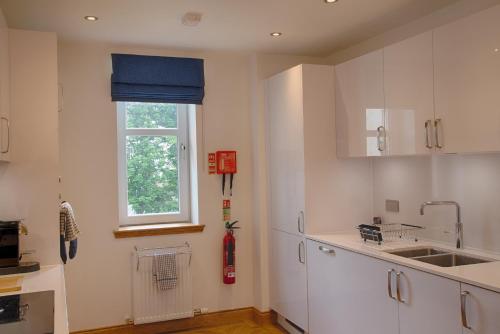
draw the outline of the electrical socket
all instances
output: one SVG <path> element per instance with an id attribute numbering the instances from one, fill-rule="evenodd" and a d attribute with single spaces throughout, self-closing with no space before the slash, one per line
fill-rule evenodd
<path id="1" fill-rule="evenodd" d="M 400 210 L 399 205 L 399 201 L 397 200 L 386 200 L 385 205 L 385 209 L 388 213 L 389 212 L 399 213 Z"/>

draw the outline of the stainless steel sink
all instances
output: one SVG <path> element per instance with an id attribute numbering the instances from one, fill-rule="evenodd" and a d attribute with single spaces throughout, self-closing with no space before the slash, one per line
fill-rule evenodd
<path id="1" fill-rule="evenodd" d="M 441 249 L 430 248 L 424 247 L 426 248 L 405 249 L 407 250 L 391 251 L 387 253 L 407 258 L 412 258 L 417 257 L 428 256 L 432 255 L 449 253 L 448 251 L 440 250 Z"/>
<path id="2" fill-rule="evenodd" d="M 428 247 L 422 247 L 420 248 L 406 249 L 393 251 L 389 251 L 388 253 L 399 256 L 431 264 L 442 267 L 452 267 L 491 262 L 496 261 L 468 255 L 457 254 L 450 251 Z"/>
<path id="3" fill-rule="evenodd" d="M 493 261 L 480 258 L 469 256 L 451 253 L 452 254 L 444 254 L 428 256 L 416 257 L 414 258 L 415 260 L 435 265 L 442 267 L 451 267 L 467 265 L 483 263 L 491 262 Z"/>

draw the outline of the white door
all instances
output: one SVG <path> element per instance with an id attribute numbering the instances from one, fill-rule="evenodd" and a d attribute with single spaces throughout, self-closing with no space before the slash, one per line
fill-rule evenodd
<path id="1" fill-rule="evenodd" d="M 404 267 L 398 268 L 400 275 L 400 283 L 401 299 L 404 301 L 399 303 L 399 312 L 400 334 L 462 334 L 462 328 L 460 318 L 460 285 L 458 282 L 423 272 Z"/>
<path id="2" fill-rule="evenodd" d="M 465 284 L 462 284 L 461 288 L 463 308 L 462 318 L 464 327 L 464 334 L 496 334 L 500 333 L 500 293 L 498 293 Z"/>
<path id="3" fill-rule="evenodd" d="M 271 241 L 271 258 L 270 265 L 271 287 L 271 305 L 272 309 L 299 327 L 307 331 L 308 324 L 307 313 L 307 297 L 306 258 L 305 239 L 295 235 L 280 231 L 272 230 Z"/>
<path id="4" fill-rule="evenodd" d="M 433 42 L 432 31 L 417 36 L 392 45 L 384 49 L 384 77 L 387 149 L 389 155 L 405 155 L 428 154 L 433 151 L 434 94 L 433 89 Z"/>
<path id="5" fill-rule="evenodd" d="M 10 112 L 9 93 L 10 89 L 9 72 L 10 65 L 9 63 L 8 28 L 0 26 L 0 161 L 9 161 L 11 148 L 10 137 L 11 137 L 10 128 Z"/>
<path id="6" fill-rule="evenodd" d="M 438 137 L 439 141 L 436 145 L 442 146 L 442 151 L 449 153 L 466 152 L 500 151 L 500 5 L 491 8 L 436 29 L 434 33 L 435 85 L 436 119 L 438 123 Z"/>
<path id="7" fill-rule="evenodd" d="M 383 51 L 379 50 L 335 66 L 336 80 L 335 86 L 337 146 L 337 156 L 342 157 L 357 157 L 385 155 L 386 149 L 384 142 L 385 113 L 383 71 Z"/>
<path id="8" fill-rule="evenodd" d="M 279 74 L 269 79 L 267 88 L 269 129 L 269 170 L 271 207 L 271 226 L 276 229 L 297 235 L 302 235 L 304 231 L 304 194 L 304 163 L 302 81 L 302 67 L 298 66 Z"/>
<path id="9" fill-rule="evenodd" d="M 352 334 L 356 333 L 385 334 L 398 334 L 398 302 L 389 296 L 388 284 L 390 279 L 389 271 L 397 266 L 386 262 L 309 240 L 307 240 L 307 249 L 308 294 L 309 302 L 309 334 Z"/>

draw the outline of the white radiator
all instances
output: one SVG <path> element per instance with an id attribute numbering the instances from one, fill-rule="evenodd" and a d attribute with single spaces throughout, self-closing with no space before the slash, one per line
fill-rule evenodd
<path id="1" fill-rule="evenodd" d="M 136 249 L 133 258 L 133 272 L 132 276 L 133 290 L 133 319 L 135 324 L 149 323 L 177 319 L 194 317 L 192 298 L 192 281 L 190 265 L 192 253 L 189 244 L 183 246 L 175 247 Z M 158 255 L 168 254 L 176 252 L 177 283 L 175 288 L 167 290 L 162 290 L 158 289 L 153 272 L 153 256 Z"/>

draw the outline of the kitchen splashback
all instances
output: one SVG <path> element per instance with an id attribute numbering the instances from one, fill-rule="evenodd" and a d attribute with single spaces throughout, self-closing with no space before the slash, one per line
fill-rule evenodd
<path id="1" fill-rule="evenodd" d="M 448 207 L 434 207 L 427 210 L 425 216 L 420 216 L 419 209 L 422 202 L 432 200 L 452 200 L 460 203 L 462 210 L 462 219 L 464 226 L 464 238 L 466 247 L 481 249 L 500 253 L 500 154 L 477 154 L 473 155 L 439 155 L 434 156 L 389 158 L 374 159 L 373 166 L 374 215 L 383 217 L 384 222 L 418 224 L 426 227 L 425 237 L 440 241 L 452 242 L 454 235 L 455 210 Z M 394 199 L 400 201 L 400 213 L 385 212 L 385 199 Z"/>

